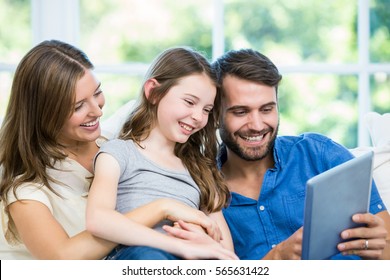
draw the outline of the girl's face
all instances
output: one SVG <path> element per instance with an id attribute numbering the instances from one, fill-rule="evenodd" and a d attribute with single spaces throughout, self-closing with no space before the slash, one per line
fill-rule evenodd
<path id="1" fill-rule="evenodd" d="M 86 70 L 84 75 L 76 84 L 76 88 L 75 93 L 76 97 L 75 106 L 73 109 L 73 113 L 69 119 L 65 123 L 60 136 L 61 143 L 67 146 L 73 146 L 79 144 L 82 142 L 89 142 L 94 141 L 101 135 L 101 127 L 100 129 L 99 119 L 102 115 L 102 107 L 104 106 L 105 100 L 102 90 L 100 88 L 100 84 L 91 70 Z"/>
<path id="2" fill-rule="evenodd" d="M 154 130 L 158 130 L 167 140 L 176 143 L 185 143 L 191 135 L 204 128 L 207 123 L 209 114 L 212 110 L 214 105 L 214 100 L 216 96 L 216 87 L 208 76 L 204 74 L 194 74 L 180 79 L 178 83 L 170 89 L 167 93 L 161 100 L 158 105 L 157 116 L 157 124 Z"/>

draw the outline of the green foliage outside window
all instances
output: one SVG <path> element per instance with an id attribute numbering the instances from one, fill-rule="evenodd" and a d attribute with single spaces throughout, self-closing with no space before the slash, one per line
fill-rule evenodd
<path id="1" fill-rule="evenodd" d="M 342 64 L 354 64 L 358 63 L 357 24 L 358 1 L 342 0 L 318 1 L 286 0 L 224 0 L 224 40 L 225 50 L 250 47 L 258 50 L 270 57 L 280 69 L 284 77 L 279 92 L 281 123 L 280 134 L 295 134 L 307 131 L 314 131 L 323 133 L 350 148 L 357 147 L 358 104 L 358 73 L 336 74 L 332 73 L 302 72 L 288 71 L 289 67 L 300 65 L 328 63 L 336 69 Z M 212 60 L 212 33 L 214 21 L 213 1 L 203 0 L 143 0 L 80 0 L 80 46 L 88 54 L 95 65 L 138 64 L 145 69 L 155 56 L 166 48 L 181 45 L 190 46 L 203 52 L 208 58 Z M 27 0 L 0 0 L 0 64 L 16 65 L 24 54 L 32 47 L 31 12 L 31 2 Z M 370 0 L 370 61 L 374 63 L 390 63 L 390 0 Z M 137 97 L 144 72 L 134 73 L 111 73 L 99 72 L 98 76 L 102 81 L 102 86 L 108 99 L 105 114 L 106 118 L 128 100 Z M 390 73 L 372 73 L 370 80 L 372 109 L 381 113 L 390 112 Z M 13 73 L 8 70 L 0 71 L 0 115 L 4 114 Z"/>

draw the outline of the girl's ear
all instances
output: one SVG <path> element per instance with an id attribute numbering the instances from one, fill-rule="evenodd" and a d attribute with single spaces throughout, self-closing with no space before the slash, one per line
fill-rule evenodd
<path id="1" fill-rule="evenodd" d="M 153 103 L 153 101 L 149 99 L 151 90 L 159 85 L 156 79 L 152 78 L 146 81 L 144 85 L 144 93 L 146 98 L 149 102 Z"/>

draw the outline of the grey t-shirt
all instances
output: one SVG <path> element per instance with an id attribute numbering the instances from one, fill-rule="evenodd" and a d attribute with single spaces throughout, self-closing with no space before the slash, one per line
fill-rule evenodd
<path id="1" fill-rule="evenodd" d="M 200 201 L 200 190 L 188 172 L 179 172 L 162 167 L 153 162 L 140 153 L 134 142 L 130 140 L 125 140 L 115 139 L 107 142 L 102 145 L 98 154 L 103 152 L 111 155 L 118 161 L 120 168 L 120 175 L 118 188 L 116 210 L 122 213 L 125 213 L 133 209 L 148 203 L 156 199 L 165 197 L 175 199 L 194 208 L 199 209 Z M 161 227 L 165 224 L 173 224 L 168 221 L 163 221 L 153 228 L 162 231 Z"/>

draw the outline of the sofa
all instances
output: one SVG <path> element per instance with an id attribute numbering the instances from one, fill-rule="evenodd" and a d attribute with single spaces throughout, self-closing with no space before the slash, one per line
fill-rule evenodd
<path id="1" fill-rule="evenodd" d="M 359 147 L 350 150 L 355 156 L 359 156 L 368 151 L 374 151 L 373 177 L 383 201 L 387 208 L 390 214 L 390 112 L 382 115 L 375 112 L 370 112 L 365 115 L 364 120 L 372 141 L 372 146 L 366 147 Z"/>

